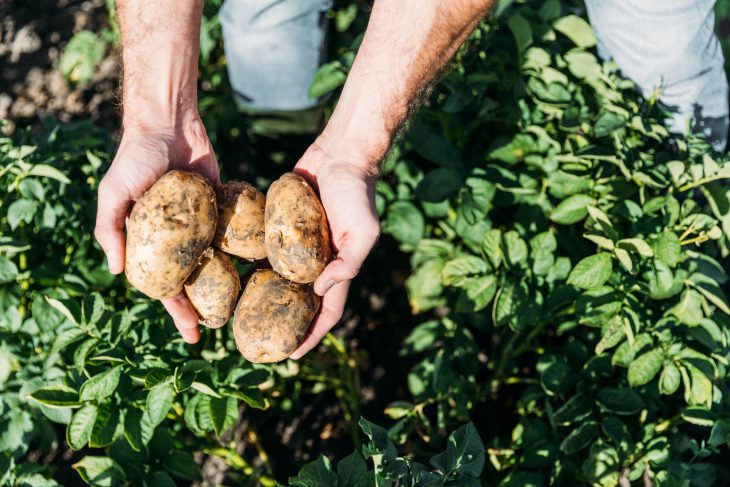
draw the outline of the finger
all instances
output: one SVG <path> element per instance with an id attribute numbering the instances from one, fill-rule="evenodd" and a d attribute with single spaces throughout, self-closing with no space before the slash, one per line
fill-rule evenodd
<path id="1" fill-rule="evenodd" d="M 313 349 L 322 339 L 330 329 L 332 329 L 342 316 L 348 293 L 349 285 L 349 280 L 336 285 L 323 297 L 321 309 L 314 321 L 310 330 L 307 336 L 301 345 L 290 356 L 291 359 L 297 360 Z"/>
<path id="2" fill-rule="evenodd" d="M 198 172 L 206 178 L 214 188 L 220 187 L 220 170 L 216 161 L 215 155 L 212 153 L 198 162 L 194 162 L 193 165 L 194 170 Z"/>
<path id="3" fill-rule="evenodd" d="M 362 265 L 378 238 L 378 224 L 366 227 L 360 230 L 357 235 L 348 236 L 338 252 L 336 259 L 329 263 L 314 283 L 314 290 L 318 295 L 323 296 L 338 283 L 349 281 L 356 277 Z"/>
<path id="4" fill-rule="evenodd" d="M 107 258 L 109 270 L 112 274 L 120 274 L 124 269 L 125 240 L 123 232 L 124 224 L 131 202 L 128 196 L 117 186 L 107 183 L 105 178 L 100 184 L 98 194 L 97 216 L 94 235 L 101 246 Z"/>
<path id="5" fill-rule="evenodd" d="M 191 344 L 196 343 L 200 338 L 197 314 L 188 300 L 181 294 L 174 297 L 161 300 L 163 305 L 172 318 L 184 341 Z"/>

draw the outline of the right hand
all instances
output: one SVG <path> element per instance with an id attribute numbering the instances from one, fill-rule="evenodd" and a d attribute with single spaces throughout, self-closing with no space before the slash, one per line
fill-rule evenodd
<path id="1" fill-rule="evenodd" d="M 99 185 L 95 236 L 106 255 L 110 273 L 117 274 L 123 272 L 125 264 L 125 239 L 123 231 L 126 219 L 135 201 L 139 198 L 164 174 L 172 169 L 189 169 L 199 172 L 215 187 L 220 185 L 219 171 L 215 155 L 199 115 L 195 112 L 182 117 L 177 127 L 154 130 L 137 128 L 125 131 L 116 155 L 109 170 Z M 196 343 L 200 337 L 197 314 L 185 296 L 181 294 L 161 301 L 172 318 L 182 337 L 187 343 Z"/>

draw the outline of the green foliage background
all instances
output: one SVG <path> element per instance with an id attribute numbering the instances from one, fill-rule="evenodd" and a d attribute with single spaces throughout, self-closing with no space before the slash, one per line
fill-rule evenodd
<path id="1" fill-rule="evenodd" d="M 274 485 L 285 480 L 273 469 L 256 439 L 267 431 L 249 426 L 250 447 L 240 452 L 234 432 L 241 417 L 257 414 L 289 418 L 298 412 L 304 392 L 335 391 L 353 442 L 338 458 L 321 457 L 287 481 L 294 486 L 571 485 L 725 485 L 730 473 L 727 468 L 730 410 L 727 394 L 729 318 L 724 262 L 730 234 L 729 165 L 699 137 L 669 138 L 657 99 L 641 99 L 613 65 L 596 59 L 593 35 L 578 4 L 551 1 L 502 2 L 493 19 L 480 26 L 389 157 L 377 189 L 377 206 L 384 230 L 410 259 L 411 271 L 404 285 L 417 323 L 402 342 L 400 364 L 407 369 L 407 398 L 394 396 L 381 427 L 361 417 L 358 362 L 381 360 L 375 347 L 353 356 L 341 339 L 328 335 L 324 352 L 298 363 L 254 367 L 238 356 L 227 330 L 206 333 L 202 345 L 190 348 L 181 342 L 162 309 L 104 271 L 102 256 L 91 235 L 95 190 L 114 149 L 107 136 L 87 123 L 60 125 L 49 120 L 42 131 L 0 139 L 0 183 L 8 188 L 0 201 L 0 485 L 69 485 L 81 479 L 93 485 L 185 485 L 200 477 L 195 452 L 221 458 L 228 466 L 226 485 Z M 210 3 L 203 23 L 200 104 L 206 124 L 219 152 L 231 151 L 235 140 L 252 140 L 271 119 L 240 127 L 227 84 L 215 3 Z M 331 105 L 351 63 L 367 18 L 367 4 L 342 2 L 333 13 L 332 56 L 310 88 L 315 95 L 330 95 Z M 269 154 L 275 165 L 248 173 L 261 185 L 287 168 L 287 155 Z"/>

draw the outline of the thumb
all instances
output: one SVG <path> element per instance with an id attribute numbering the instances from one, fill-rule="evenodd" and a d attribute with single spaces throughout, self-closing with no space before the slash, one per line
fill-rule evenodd
<path id="1" fill-rule="evenodd" d="M 357 234 L 351 234 L 347 236 L 343 244 L 340 248 L 336 259 L 329 263 L 314 283 L 314 289 L 317 294 L 321 296 L 325 295 L 332 287 L 339 283 L 352 280 L 358 274 L 361 267 L 367 256 L 377 240 L 379 233 L 378 224 L 360 229 Z"/>
<path id="2" fill-rule="evenodd" d="M 125 219 L 132 200 L 116 186 L 111 185 L 106 178 L 100 184 L 98 194 L 98 201 L 95 231 L 95 237 L 101 246 L 107 258 L 109 270 L 112 274 L 120 274 L 124 269 L 125 243 L 123 231 Z"/>

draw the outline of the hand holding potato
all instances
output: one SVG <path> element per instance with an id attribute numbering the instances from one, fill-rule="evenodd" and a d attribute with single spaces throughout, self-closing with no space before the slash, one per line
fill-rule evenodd
<path id="1" fill-rule="evenodd" d="M 215 187 L 219 186 L 219 172 L 215 156 L 202 123 L 195 112 L 182 118 L 178 127 L 156 131 L 147 131 L 139 129 L 127 130 L 123 137 L 117 154 L 107 174 L 100 183 L 95 234 L 107 257 L 110 273 L 119 274 L 125 270 L 125 238 L 123 232 L 125 221 L 134 202 L 167 172 L 172 169 L 188 169 L 199 173 Z M 183 338 L 191 344 L 199 340 L 198 318 L 193 308 L 181 293 L 161 301 L 172 317 Z"/>
<path id="2" fill-rule="evenodd" d="M 305 340 L 289 358 L 298 359 L 312 349 L 341 318 L 347 297 L 350 282 L 358 273 L 367 256 L 377 240 L 380 228 L 375 206 L 374 190 L 375 176 L 366 169 L 367 165 L 361 161 L 336 158 L 315 142 L 307 151 L 296 165 L 295 171 L 307 180 L 318 191 L 328 219 L 336 258 L 328 264 L 313 284 L 315 292 L 322 297 L 321 308 Z"/>

